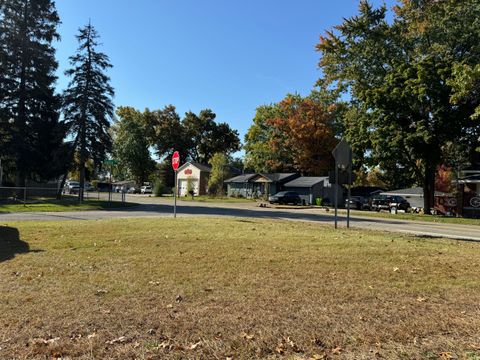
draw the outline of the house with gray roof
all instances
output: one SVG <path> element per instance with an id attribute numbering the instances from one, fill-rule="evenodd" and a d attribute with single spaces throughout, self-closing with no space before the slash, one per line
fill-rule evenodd
<path id="1" fill-rule="evenodd" d="M 324 202 L 332 204 L 334 200 L 335 185 L 329 183 L 329 177 L 317 177 L 303 176 L 295 179 L 284 184 L 284 189 L 288 191 L 293 191 L 299 194 L 304 205 L 312 205 L 316 204 L 316 199 L 321 198 Z M 339 204 L 343 204 L 343 188 L 339 185 L 338 192 Z"/>
<path id="2" fill-rule="evenodd" d="M 278 192 L 283 190 L 283 185 L 287 182 L 299 177 L 299 175 L 295 173 L 251 173 L 236 176 L 225 181 L 227 185 L 227 192 L 228 196 L 236 197 L 257 198 L 265 198 Z"/>

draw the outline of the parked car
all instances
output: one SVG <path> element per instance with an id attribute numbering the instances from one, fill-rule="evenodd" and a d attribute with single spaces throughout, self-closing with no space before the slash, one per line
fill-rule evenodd
<path id="1" fill-rule="evenodd" d="M 372 203 L 371 206 L 372 210 L 378 211 L 383 210 L 389 210 L 389 211 L 393 208 L 400 210 L 408 211 L 410 207 L 410 203 L 404 198 L 400 196 L 390 195 L 378 195 L 372 199 Z"/>
<path id="2" fill-rule="evenodd" d="M 78 182 L 70 182 L 66 187 L 64 190 L 65 193 L 72 194 L 77 194 L 79 193 L 80 185 Z M 95 190 L 93 186 L 89 183 L 87 181 L 84 185 L 84 192 L 90 192 Z"/>
<path id="3" fill-rule="evenodd" d="M 362 196 L 351 196 L 350 201 L 350 209 L 365 210 L 370 209 L 370 205 L 368 199 Z M 345 204 L 345 208 L 349 207 L 348 206 L 348 199 L 346 199 Z"/>
<path id="4" fill-rule="evenodd" d="M 150 186 L 142 186 L 140 190 L 141 194 L 152 194 L 152 187 Z"/>
<path id="5" fill-rule="evenodd" d="M 289 191 L 283 191 L 269 197 L 269 202 L 272 204 L 278 203 L 279 204 L 293 204 L 295 205 L 303 203 L 298 193 Z"/>
<path id="6" fill-rule="evenodd" d="M 127 193 L 132 194 L 139 194 L 141 191 L 142 190 L 138 187 L 130 187 L 127 191 Z"/>
<path id="7" fill-rule="evenodd" d="M 398 210 L 404 210 L 406 213 L 411 207 L 411 206 L 409 202 L 404 198 L 400 196 L 392 196 L 390 202 L 390 209 L 395 208 Z"/>
<path id="8" fill-rule="evenodd" d="M 87 181 L 84 185 L 84 188 L 86 192 L 90 192 L 95 190 L 95 188 L 88 182 Z"/>
<path id="9" fill-rule="evenodd" d="M 64 189 L 64 193 L 69 194 L 79 193 L 78 192 L 79 186 L 79 182 L 75 181 L 68 181 L 65 186 Z"/>

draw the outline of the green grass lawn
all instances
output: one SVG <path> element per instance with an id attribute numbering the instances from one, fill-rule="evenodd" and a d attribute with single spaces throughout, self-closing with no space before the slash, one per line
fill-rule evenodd
<path id="1" fill-rule="evenodd" d="M 351 215 L 372 217 L 381 218 L 385 218 L 403 220 L 425 221 L 429 222 L 448 223 L 456 224 L 475 225 L 480 225 L 480 219 L 447 217 L 439 215 L 430 215 L 407 213 L 403 213 L 391 214 L 390 212 L 384 211 L 379 212 L 373 211 L 364 211 L 352 210 Z M 340 214 L 345 215 L 348 211 L 344 209 L 339 209 Z M 334 211 L 331 208 L 330 211 Z"/>
<path id="2" fill-rule="evenodd" d="M 71 211 L 94 210 L 100 210 L 124 207 L 129 207 L 137 204 L 131 203 L 123 203 L 116 201 L 111 202 L 100 200 L 86 200 L 80 204 L 75 200 L 70 199 L 68 200 L 39 200 L 35 202 L 24 205 L 23 203 L 9 204 L 0 204 L 0 213 L 11 212 L 56 212 Z"/>
<path id="3" fill-rule="evenodd" d="M 0 359 L 57 357 L 81 359 L 129 358 L 146 359 L 397 359 L 480 358 L 480 282 L 478 274 L 480 263 L 480 244 L 439 239 L 422 239 L 404 235 L 343 229 L 338 231 L 311 223 L 241 219 L 185 218 L 173 219 L 158 218 L 99 221 L 33 222 L 10 223 L 0 228 Z"/>

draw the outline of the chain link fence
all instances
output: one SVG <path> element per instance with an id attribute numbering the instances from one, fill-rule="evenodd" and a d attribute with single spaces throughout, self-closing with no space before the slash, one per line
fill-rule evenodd
<path id="1" fill-rule="evenodd" d="M 32 204 L 45 202 L 70 202 L 75 203 L 79 201 L 78 191 L 66 191 L 65 189 L 60 192 L 60 197 L 58 197 L 59 193 L 59 189 L 54 187 L 0 187 L 0 204 Z M 115 202 L 120 202 L 125 203 L 126 199 L 126 194 L 123 192 L 113 192 L 93 190 L 84 191 L 84 200 L 91 200 Z"/>

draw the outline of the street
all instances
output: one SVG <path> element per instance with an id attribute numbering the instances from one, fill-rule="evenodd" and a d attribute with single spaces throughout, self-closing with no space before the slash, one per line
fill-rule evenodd
<path id="1" fill-rule="evenodd" d="M 280 209 L 272 208 L 260 208 L 254 203 L 211 203 L 184 201 L 178 201 L 177 216 L 181 217 L 196 216 L 256 218 L 316 222 L 320 224 L 333 226 L 333 211 L 327 212 L 318 208 L 294 209 L 284 208 Z M 173 202 L 172 198 L 160 199 L 152 197 L 130 195 L 126 201 L 138 202 L 138 206 L 121 209 L 96 211 L 56 212 L 43 213 L 39 212 L 9 213 L 0 214 L 0 223 L 5 223 L 17 221 L 50 221 L 73 220 L 95 220 L 128 218 L 151 217 L 151 218 L 173 216 Z M 469 225 L 413 221 L 367 217 L 368 216 L 351 215 L 350 227 L 381 231 L 394 232 L 429 237 L 443 237 L 461 240 L 480 241 L 480 226 Z M 339 217 L 339 227 L 343 229 L 346 225 L 346 216 L 342 213 Z"/>

